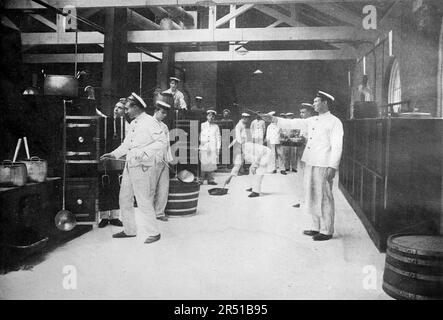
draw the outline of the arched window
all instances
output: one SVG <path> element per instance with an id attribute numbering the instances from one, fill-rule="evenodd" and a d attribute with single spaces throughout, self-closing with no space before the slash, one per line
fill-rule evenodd
<path id="1" fill-rule="evenodd" d="M 388 103 L 394 103 L 401 102 L 401 89 L 400 74 L 399 65 L 397 61 L 395 60 L 392 65 L 389 83 L 388 96 Z M 396 113 L 400 111 L 401 105 L 395 105 L 392 110 Z"/>

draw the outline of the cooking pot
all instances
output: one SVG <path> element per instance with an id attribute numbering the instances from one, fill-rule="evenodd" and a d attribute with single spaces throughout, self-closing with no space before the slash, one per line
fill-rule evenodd
<path id="1" fill-rule="evenodd" d="M 28 180 L 32 181 L 33 182 L 43 182 L 46 180 L 48 167 L 47 165 L 47 161 L 39 158 L 40 157 L 31 157 L 30 159 L 19 161 L 26 165 L 27 172 L 28 176 Z"/>
<path id="2" fill-rule="evenodd" d="M 44 94 L 47 95 L 74 97 L 78 96 L 78 80 L 76 77 L 69 75 L 46 75 L 44 82 Z"/>
<path id="3" fill-rule="evenodd" d="M 9 160 L 4 160 L 0 165 L 0 184 L 4 186 L 22 186 L 26 184 L 28 175 L 26 165 L 20 162 L 13 162 Z"/>

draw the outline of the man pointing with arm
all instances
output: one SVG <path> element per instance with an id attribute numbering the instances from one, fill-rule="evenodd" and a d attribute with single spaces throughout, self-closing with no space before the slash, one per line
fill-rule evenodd
<path id="1" fill-rule="evenodd" d="M 335 212 L 333 195 L 332 191 L 333 179 L 338 168 L 342 154 L 343 134 L 343 127 L 341 121 L 336 117 L 330 113 L 329 109 L 334 100 L 333 96 L 320 90 L 315 97 L 313 105 L 314 109 L 320 115 L 305 119 L 284 119 L 265 115 L 261 117 L 266 121 L 275 123 L 283 129 L 295 129 L 306 130 L 308 133 L 308 138 L 305 150 L 303 154 L 302 161 L 306 164 L 304 175 L 305 201 L 306 210 L 312 215 L 312 226 L 310 230 L 305 230 L 304 234 L 313 237 L 313 240 L 318 241 L 327 240 L 331 239 L 334 231 L 334 218 Z"/>

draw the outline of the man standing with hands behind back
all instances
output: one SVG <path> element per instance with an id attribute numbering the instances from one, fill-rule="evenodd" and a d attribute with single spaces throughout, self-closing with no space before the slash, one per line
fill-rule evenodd
<path id="1" fill-rule="evenodd" d="M 113 159 L 118 159 L 126 155 L 126 159 L 120 191 L 119 198 L 119 202 L 122 218 L 124 230 L 113 235 L 113 238 L 122 238 L 135 237 L 137 233 L 134 205 L 134 197 L 135 195 L 139 210 L 143 217 L 145 230 L 147 237 L 144 243 L 151 243 L 160 239 L 160 233 L 157 224 L 154 207 L 154 197 L 157 180 L 158 167 L 164 163 L 159 160 L 164 157 L 164 153 L 167 148 L 168 142 L 165 135 L 160 129 L 153 117 L 145 113 L 146 104 L 137 94 L 131 93 L 125 106 L 125 112 L 132 120 L 130 124 L 127 136 L 121 145 L 111 153 L 107 153 L 101 156 L 100 160 Z"/>
<path id="2" fill-rule="evenodd" d="M 334 230 L 334 216 L 335 212 L 333 195 L 332 191 L 333 179 L 338 168 L 342 154 L 343 134 L 343 127 L 342 122 L 329 111 L 331 105 L 335 99 L 332 95 L 322 91 L 318 91 L 313 104 L 314 110 L 320 115 L 305 119 L 284 119 L 263 114 L 262 117 L 265 121 L 276 123 L 279 127 L 286 129 L 294 129 L 307 130 L 309 136 L 302 159 L 305 163 L 304 174 L 305 202 L 306 208 L 312 216 L 312 228 L 303 232 L 305 235 L 312 236 L 315 241 L 331 240 Z"/>

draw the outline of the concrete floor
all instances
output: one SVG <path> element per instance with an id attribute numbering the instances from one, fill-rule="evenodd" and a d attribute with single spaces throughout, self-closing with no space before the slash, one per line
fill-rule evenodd
<path id="1" fill-rule="evenodd" d="M 135 238 L 125 239 L 114 239 L 110 236 L 122 228 L 110 226 L 103 229 L 94 229 L 47 254 L 42 262 L 27 270 L 14 271 L 0 276 L 0 299 L 245 299 L 390 299 L 381 289 L 385 255 L 378 252 L 355 213 L 335 185 L 336 209 L 336 232 L 333 239 L 325 242 L 315 242 L 309 237 L 302 235 L 302 231 L 309 226 L 310 217 L 291 206 L 298 201 L 300 186 L 299 175 L 292 173 L 286 176 L 278 174 L 266 176 L 263 182 L 263 195 L 258 198 L 248 198 L 246 192 L 248 177 L 243 175 L 232 180 L 227 196 L 209 196 L 207 190 L 213 186 L 203 185 L 200 193 L 198 214 L 190 217 L 170 218 L 168 222 L 160 222 L 162 237 L 160 241 L 147 245 L 143 243 L 145 237 L 141 234 Z M 64 289 L 63 284 L 74 280 L 76 274 L 76 289 Z M 222 173 L 215 175 L 220 185 L 228 174 Z M 75 272 L 67 270 L 69 274 L 63 273 L 65 266 L 74 266 Z M 375 285 L 365 287 L 364 283 L 371 283 L 375 278 Z M 374 278 L 368 280 L 368 271 Z"/>

